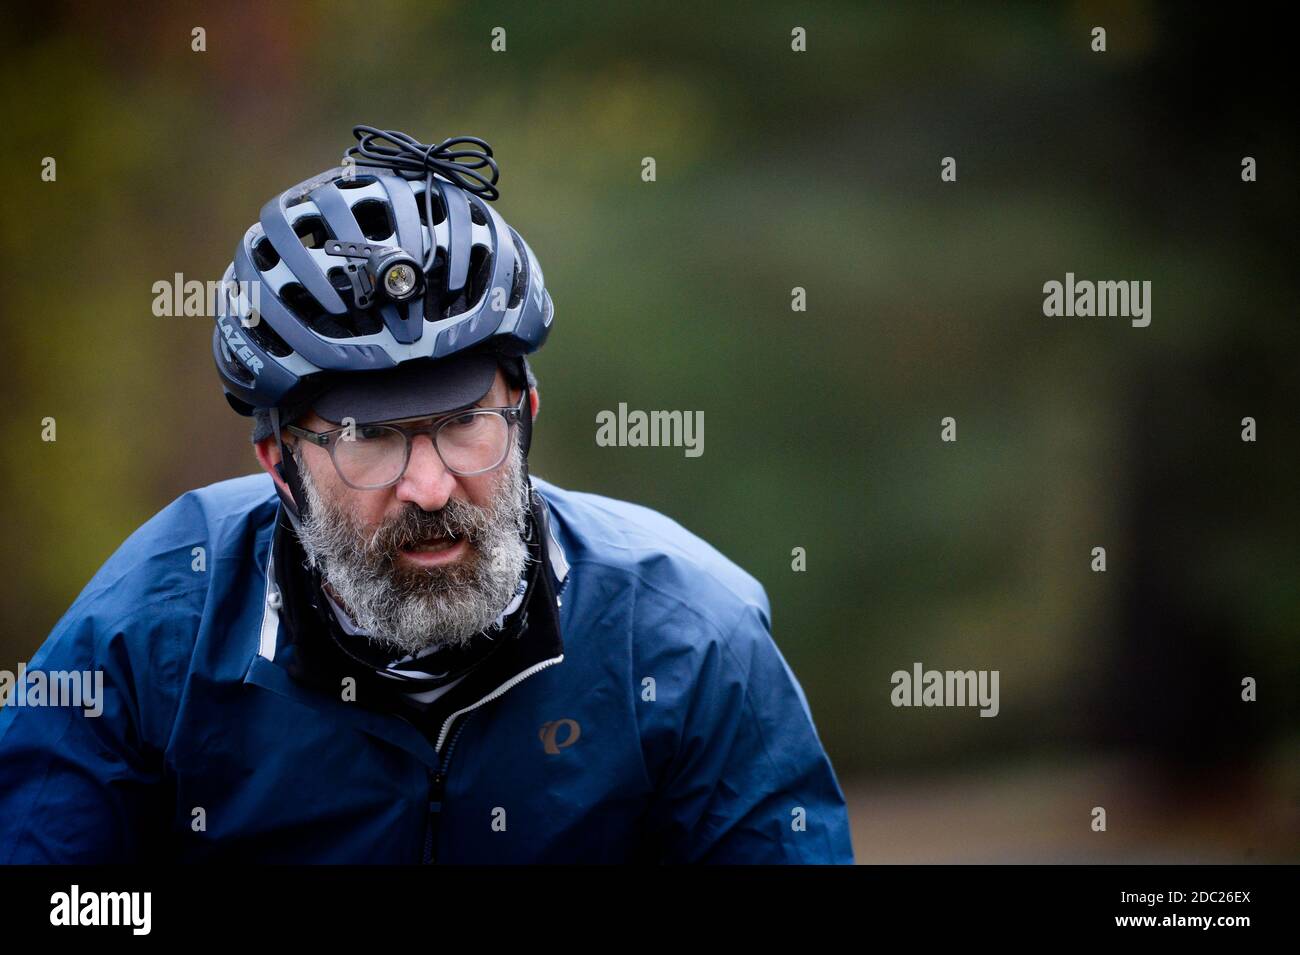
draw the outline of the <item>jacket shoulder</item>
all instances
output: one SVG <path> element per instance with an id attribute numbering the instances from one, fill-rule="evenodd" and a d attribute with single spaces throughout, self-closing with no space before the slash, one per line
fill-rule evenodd
<path id="1" fill-rule="evenodd" d="M 271 525 L 279 502 L 269 475 L 259 474 L 218 482 L 183 493 L 135 530 L 101 566 L 69 610 L 70 614 L 94 612 L 94 616 L 123 616 L 142 606 L 192 594 L 200 602 L 220 566 L 251 557 L 258 532 Z"/>
<path id="2" fill-rule="evenodd" d="M 257 583 L 262 571 L 253 562 L 270 536 L 278 503 L 269 475 L 220 482 L 181 495 L 135 530 L 107 560 L 56 624 L 28 665 L 31 670 L 103 671 L 104 727 L 128 727 L 136 744 L 162 749 L 167 743 L 183 685 L 191 669 L 204 626 L 214 620 L 214 607 L 234 614 L 244 602 L 240 596 Z M 0 722 L 0 738 L 6 735 L 5 723 Z"/>
<path id="3" fill-rule="evenodd" d="M 640 593 L 650 592 L 658 601 L 674 603 L 707 619 L 722 633 L 730 632 L 742 617 L 757 614 L 766 623 L 771 613 L 767 593 L 757 579 L 696 534 L 669 517 L 646 506 L 593 493 L 566 490 L 535 477 L 533 482 L 557 518 L 560 543 L 570 565 L 598 565 L 602 574 L 619 576 L 635 583 Z"/>

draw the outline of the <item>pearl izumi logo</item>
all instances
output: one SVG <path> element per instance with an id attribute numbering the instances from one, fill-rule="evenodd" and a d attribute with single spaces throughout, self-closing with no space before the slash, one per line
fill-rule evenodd
<path id="1" fill-rule="evenodd" d="M 561 750 L 574 744 L 580 736 L 581 730 L 579 723 L 575 720 L 567 718 L 544 723 L 539 732 L 539 737 L 543 744 L 544 751 L 548 754 L 558 754 Z"/>
<path id="2" fill-rule="evenodd" d="M 682 447 L 686 457 L 699 457 L 703 452 L 704 411 L 653 411 L 629 410 L 626 403 L 620 402 L 617 411 L 603 410 L 596 414 L 596 444 L 601 447 Z"/>
<path id="3" fill-rule="evenodd" d="M 148 935 L 151 930 L 151 892 L 81 892 L 78 885 L 73 884 L 68 892 L 56 892 L 51 897 L 50 923 L 54 926 L 130 926 L 134 935 Z"/>
<path id="4" fill-rule="evenodd" d="M 1064 283 L 1053 280 L 1043 284 L 1044 295 L 1043 314 L 1049 317 L 1130 317 L 1132 327 L 1147 327 L 1151 320 L 1151 281 L 1105 281 L 1075 280 L 1074 273 L 1067 271 Z"/>
<path id="5" fill-rule="evenodd" d="M 891 682 L 894 686 L 891 696 L 891 704 L 896 707 L 954 707 L 981 706 L 980 717 L 997 717 L 999 710 L 999 671 L 952 671 L 924 670 L 921 662 L 915 662 L 911 672 L 899 670 L 891 674 Z"/>
<path id="6" fill-rule="evenodd" d="M 101 715 L 103 710 L 103 671 L 56 671 L 28 670 L 25 663 L 20 662 L 16 674 L 7 670 L 0 670 L 0 705 L 8 707 L 81 707 L 85 716 L 93 718 Z"/>

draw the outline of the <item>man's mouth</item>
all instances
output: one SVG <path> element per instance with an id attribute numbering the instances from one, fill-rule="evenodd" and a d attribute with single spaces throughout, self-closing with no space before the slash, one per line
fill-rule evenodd
<path id="1" fill-rule="evenodd" d="M 471 545 L 470 538 L 462 536 L 452 535 L 428 538 L 403 548 L 401 552 L 402 559 L 417 566 L 432 567 L 455 563 L 466 556 Z"/>
<path id="2" fill-rule="evenodd" d="M 449 549 L 457 544 L 462 539 L 456 535 L 430 537 L 403 548 L 406 552 L 417 553 L 438 553 Z"/>

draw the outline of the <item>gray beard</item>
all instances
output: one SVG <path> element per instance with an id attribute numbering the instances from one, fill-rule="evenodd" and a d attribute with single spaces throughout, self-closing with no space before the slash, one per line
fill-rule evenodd
<path id="1" fill-rule="evenodd" d="M 308 506 L 308 517 L 300 523 L 298 534 L 309 562 L 372 643 L 413 654 L 432 647 L 461 646 L 478 633 L 493 625 L 514 597 L 529 557 L 522 535 L 526 529 L 522 452 L 517 443 L 505 466 L 489 507 L 481 507 L 453 498 L 438 512 L 427 512 L 413 504 L 371 532 L 357 526 L 350 511 L 323 497 L 300 460 L 299 471 Z M 465 554 L 449 566 L 411 567 L 397 561 L 401 547 L 438 535 L 454 535 L 470 542 Z"/>

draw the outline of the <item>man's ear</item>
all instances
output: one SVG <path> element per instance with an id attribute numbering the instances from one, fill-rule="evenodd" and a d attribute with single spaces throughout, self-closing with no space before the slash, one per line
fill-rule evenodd
<path id="1" fill-rule="evenodd" d="M 281 463 L 282 459 L 277 440 L 274 436 L 268 436 L 255 443 L 255 453 L 259 463 L 272 477 L 276 484 L 284 494 L 289 494 L 289 488 L 282 474 Z"/>
<path id="2" fill-rule="evenodd" d="M 536 388 L 529 388 L 531 413 L 533 420 L 537 419 L 540 406 L 540 397 Z"/>

